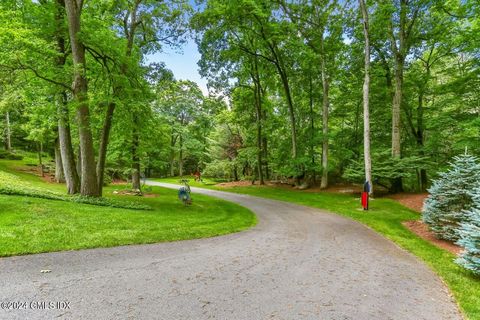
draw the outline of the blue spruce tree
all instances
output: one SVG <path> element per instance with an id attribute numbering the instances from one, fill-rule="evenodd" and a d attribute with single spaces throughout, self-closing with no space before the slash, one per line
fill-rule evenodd
<path id="1" fill-rule="evenodd" d="M 456 243 L 461 246 L 465 249 L 464 250 L 461 255 L 456 261 L 460 265 L 469 270 L 473 271 L 475 274 L 480 275 L 480 187 L 477 187 L 474 191 L 472 195 L 474 202 L 474 206 L 469 210 L 465 210 L 465 222 L 461 223 L 458 233 L 460 238 Z"/>
<path id="2" fill-rule="evenodd" d="M 480 184 L 480 165 L 477 158 L 466 153 L 454 158 L 448 171 L 441 173 L 439 178 L 433 182 L 432 187 L 428 190 L 430 194 L 424 203 L 423 220 L 435 234 L 437 238 L 453 241 L 457 241 L 459 238 L 458 230 L 461 223 L 465 221 L 465 214 L 464 210 L 470 209 L 473 205 L 472 192 L 473 188 Z"/>

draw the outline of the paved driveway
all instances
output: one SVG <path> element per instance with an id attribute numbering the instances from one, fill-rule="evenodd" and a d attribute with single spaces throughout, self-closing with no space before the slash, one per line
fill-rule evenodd
<path id="1" fill-rule="evenodd" d="M 258 215 L 259 224 L 248 231 L 214 238 L 166 243 L 32 255 L 0 259 L 0 302 L 19 302 L 28 310 L 6 311 L 0 309 L 0 319 L 243 319 L 247 320 L 270 319 L 461 319 L 460 315 L 445 286 L 433 272 L 416 258 L 359 223 L 314 209 L 277 201 L 236 194 L 192 188 L 193 192 L 203 193 L 238 203 L 249 208 Z M 54 310 L 30 310 L 44 306 L 38 302 L 52 302 Z M 150 181 L 149 183 L 169 187 L 173 186 Z M 48 268 L 51 273 L 40 273 Z"/>

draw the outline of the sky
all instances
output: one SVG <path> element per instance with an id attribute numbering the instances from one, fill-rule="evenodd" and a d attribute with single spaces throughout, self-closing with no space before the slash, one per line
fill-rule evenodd
<path id="1" fill-rule="evenodd" d="M 171 70 L 177 80 L 190 80 L 196 82 L 205 96 L 208 96 L 207 81 L 206 79 L 202 79 L 198 71 L 199 68 L 197 64 L 201 57 L 194 39 L 188 37 L 186 42 L 181 49 L 182 50 L 165 48 L 164 52 L 156 53 L 147 57 L 147 62 L 164 62 L 167 68 Z M 201 11 L 201 5 L 194 0 L 189 0 L 190 4 L 195 11 Z"/>
<path id="2" fill-rule="evenodd" d="M 166 48 L 164 52 L 156 53 L 147 57 L 147 62 L 164 62 L 167 68 L 171 70 L 177 80 L 190 80 L 197 83 L 204 94 L 204 95 L 208 95 L 207 83 L 206 79 L 202 79 L 198 71 L 199 68 L 197 64 L 201 57 L 200 53 L 198 51 L 196 43 L 193 39 L 188 39 L 182 48 L 181 52 L 172 49 Z"/>

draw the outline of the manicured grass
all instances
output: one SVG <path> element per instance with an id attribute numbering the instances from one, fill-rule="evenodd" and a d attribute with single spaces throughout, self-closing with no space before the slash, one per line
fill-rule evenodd
<path id="1" fill-rule="evenodd" d="M 78 249 L 181 240 L 216 236 L 244 230 L 256 224 L 256 217 L 251 211 L 238 205 L 215 198 L 195 194 L 193 205 L 185 206 L 179 201 L 175 190 L 153 187 L 149 193 L 156 196 L 147 198 L 142 197 L 114 195 L 113 190 L 124 187 L 112 186 L 104 189 L 105 196 L 120 201 L 129 201 L 150 206 L 154 210 L 139 210 L 116 208 L 21 196 L 0 195 L 0 256 L 8 256 L 35 253 Z M 21 164 L 17 161 L 0 161 L 0 170 L 19 175 L 21 181 L 49 191 L 65 191 L 64 186 L 45 182 L 38 177 L 27 173 L 17 173 L 13 168 Z"/>
<path id="2" fill-rule="evenodd" d="M 10 160 L 0 159 L 0 170 L 5 172 L 14 174 L 20 178 L 21 178 L 22 182 L 31 185 L 35 187 L 44 188 L 48 189 L 50 191 L 62 193 L 66 192 L 65 186 L 62 184 L 48 184 L 39 177 L 31 173 L 26 171 L 27 169 L 32 170 L 38 169 L 38 167 L 34 166 L 38 161 L 31 153 L 19 152 L 24 156 L 24 160 Z M 47 162 L 51 159 L 47 158 L 42 161 Z"/>
<path id="3" fill-rule="evenodd" d="M 461 309 L 468 319 L 480 319 L 480 278 L 476 277 L 453 262 L 455 256 L 449 252 L 433 245 L 414 234 L 402 225 L 403 221 L 420 219 L 420 214 L 409 209 L 390 199 L 376 199 L 370 202 L 370 209 L 367 213 L 361 210 L 360 199 L 351 195 L 324 192 L 316 193 L 280 187 L 258 186 L 221 188 L 209 185 L 209 188 L 232 192 L 285 201 L 327 210 L 356 220 L 366 225 L 420 258 L 440 276 L 449 287 Z M 168 182 L 173 179 L 160 179 L 159 181 Z"/>

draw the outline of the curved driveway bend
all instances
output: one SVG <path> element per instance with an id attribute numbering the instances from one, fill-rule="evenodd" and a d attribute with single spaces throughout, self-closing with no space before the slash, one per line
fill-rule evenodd
<path id="1" fill-rule="evenodd" d="M 244 232 L 218 237 L 177 242 L 41 254 L 0 259 L 0 301 L 47 301 L 56 302 L 67 301 L 71 304 L 69 310 L 38 310 L 0 311 L 0 319 L 236 319 L 254 320 L 259 319 L 433 319 L 462 319 L 457 308 L 444 285 L 434 273 L 416 258 L 361 224 L 345 218 L 315 209 L 287 203 L 244 195 L 193 188 L 192 192 L 205 194 L 232 201 L 248 208 L 257 214 L 259 221 L 257 226 Z M 176 186 L 150 181 L 149 184 L 170 187 Z M 39 273 L 43 269 L 51 269 L 51 273 Z"/>

